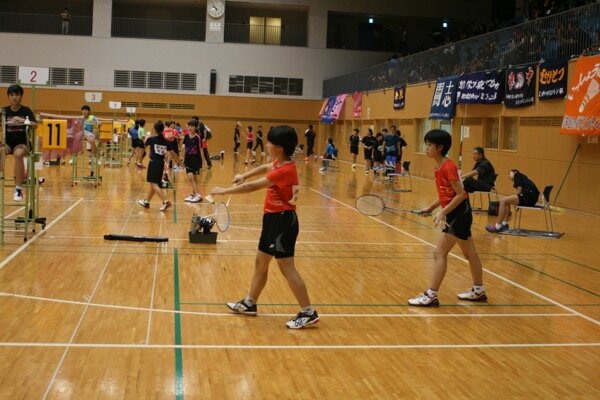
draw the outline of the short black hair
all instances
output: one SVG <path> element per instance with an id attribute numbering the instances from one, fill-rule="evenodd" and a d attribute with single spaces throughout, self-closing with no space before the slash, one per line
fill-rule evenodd
<path id="1" fill-rule="evenodd" d="M 187 125 L 192 126 L 196 128 L 198 128 L 199 124 L 198 120 L 194 119 L 190 119 L 192 120 L 188 121 Z"/>
<path id="2" fill-rule="evenodd" d="M 164 126 L 163 122 L 159 120 L 154 125 L 154 130 L 161 136 L 164 130 Z M 145 119 L 144 121 L 143 119 L 139 121 L 142 122 L 142 120 L 145 124 Z"/>
<path id="3" fill-rule="evenodd" d="M 439 129 L 434 129 L 427 132 L 424 138 L 424 141 L 427 142 L 442 146 L 442 155 L 446 156 L 452 144 L 452 140 L 451 136 L 447 131 Z"/>
<path id="4" fill-rule="evenodd" d="M 7 95 L 14 94 L 18 94 L 22 96 L 24 94 L 24 90 L 23 89 L 20 85 L 16 84 L 12 84 L 14 85 L 10 85 L 7 89 Z"/>
<path id="5" fill-rule="evenodd" d="M 143 127 L 145 126 L 146 120 L 144 119 L 139 119 L 139 124 L 142 128 Z M 164 123 L 163 125 L 163 131 L 164 129 Z M 162 125 L 162 121 L 159 121 L 157 122 L 161 122 Z"/>
<path id="6" fill-rule="evenodd" d="M 267 139 L 270 143 L 274 145 L 283 147 L 285 155 L 289 157 L 293 155 L 295 151 L 296 147 L 298 143 L 298 137 L 296 131 L 292 127 L 285 125 L 280 125 L 274 127 L 270 129 L 267 135 Z"/>
<path id="7" fill-rule="evenodd" d="M 359 129 L 358 128 L 354 128 L 353 131 L 358 133 L 359 131 Z"/>
<path id="8" fill-rule="evenodd" d="M 82 112 L 84 110 L 90 111 L 91 113 L 91 108 L 87 105 L 83 105 L 81 108 Z"/>
<path id="9" fill-rule="evenodd" d="M 475 151 L 479 154 L 481 154 L 481 156 L 485 157 L 484 150 L 484 148 L 480 146 L 476 146 L 475 148 L 474 146 L 474 151 Z"/>

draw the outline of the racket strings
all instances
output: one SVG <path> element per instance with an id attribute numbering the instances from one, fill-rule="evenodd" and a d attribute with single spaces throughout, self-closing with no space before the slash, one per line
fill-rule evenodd
<path id="1" fill-rule="evenodd" d="M 373 195 L 365 195 L 356 199 L 356 208 L 362 213 L 366 215 L 376 216 L 380 214 L 384 211 L 385 207 L 385 203 L 380 197 Z"/>
<path id="2" fill-rule="evenodd" d="M 230 222 L 230 215 L 226 204 L 220 201 L 215 207 L 214 215 L 213 217 L 216 223 L 219 230 L 223 232 L 229 228 Z"/>

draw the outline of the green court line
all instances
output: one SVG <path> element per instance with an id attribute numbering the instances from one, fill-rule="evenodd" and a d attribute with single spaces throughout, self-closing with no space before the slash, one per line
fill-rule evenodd
<path id="1" fill-rule="evenodd" d="M 517 265 L 531 270 L 537 272 L 542 275 L 543 275 L 560 282 L 597 297 L 600 297 L 600 295 L 594 292 L 576 285 L 572 283 L 562 279 L 554 276 L 541 270 L 534 268 L 534 267 L 518 261 L 504 256 L 500 254 L 496 254 L 500 257 Z"/>
<path id="2" fill-rule="evenodd" d="M 183 356 L 181 347 L 176 347 L 175 349 L 175 383 L 176 399 L 183 400 L 184 387 L 183 372 Z M 179 282 L 178 259 L 178 250 L 176 247 L 173 254 L 174 260 L 174 307 L 175 311 L 180 311 L 180 297 Z M 176 346 L 181 346 L 182 342 L 181 335 L 181 322 L 180 313 L 174 313 L 175 344 Z"/>
<path id="3" fill-rule="evenodd" d="M 598 272 L 600 272 L 600 269 L 595 268 L 578 262 L 553 254 L 548 254 L 551 256 L 556 258 L 570 263 L 575 265 L 579 266 Z"/>

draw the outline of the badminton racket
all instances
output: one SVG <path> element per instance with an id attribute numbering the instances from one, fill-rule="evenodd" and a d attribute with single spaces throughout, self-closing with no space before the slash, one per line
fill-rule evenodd
<path id="1" fill-rule="evenodd" d="M 358 196 L 355 201 L 355 208 L 360 212 L 365 215 L 372 216 L 377 216 L 381 214 L 386 210 L 398 211 L 403 212 L 408 212 L 419 215 L 427 214 L 422 211 L 423 210 L 409 209 L 395 208 L 387 206 L 382 198 L 376 195 L 370 194 Z"/>
<path id="2" fill-rule="evenodd" d="M 230 194 L 226 202 L 221 201 L 217 203 L 210 194 L 204 198 L 210 203 L 214 205 L 213 212 L 210 216 L 215 222 L 219 231 L 224 232 L 228 230 L 230 226 L 231 220 L 229 209 L 229 205 L 231 200 L 231 196 Z"/>

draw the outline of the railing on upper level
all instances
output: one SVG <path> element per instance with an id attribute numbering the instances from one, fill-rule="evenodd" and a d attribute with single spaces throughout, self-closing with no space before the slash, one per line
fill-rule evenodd
<path id="1" fill-rule="evenodd" d="M 446 76 L 536 62 L 542 59 L 563 59 L 582 54 L 586 51 L 597 51 L 600 46 L 600 4 L 596 3 L 554 15 L 538 19 L 512 27 L 500 30 L 398 59 L 392 59 L 385 63 L 324 81 L 323 97 L 345 93 L 382 89 L 405 83 L 414 83 L 432 80 Z"/>
<path id="2" fill-rule="evenodd" d="M 190 21 L 112 17 L 111 37 L 173 40 L 204 41 L 206 34 L 206 21 Z M 303 26 L 286 25 L 280 26 L 273 26 L 224 23 L 224 41 L 230 43 L 247 43 L 307 47 L 307 28 Z M 55 34 L 61 34 L 62 21 L 59 15 L 36 14 L 26 13 L 12 13 L 0 12 L 0 32 Z M 93 18 L 89 16 L 72 16 L 69 25 L 69 35 L 92 35 L 92 28 Z"/>
<path id="3" fill-rule="evenodd" d="M 60 15 L 24 13 L 0 12 L 0 32 L 23 33 L 50 34 L 61 34 L 62 22 Z M 92 36 L 92 16 L 77 16 L 73 15 L 69 20 L 68 35 Z"/>
<path id="4" fill-rule="evenodd" d="M 178 40 L 201 41 L 205 41 L 205 31 L 206 23 L 203 21 L 190 21 L 154 19 L 124 18 L 112 18 L 112 37 L 157 39 Z"/>

